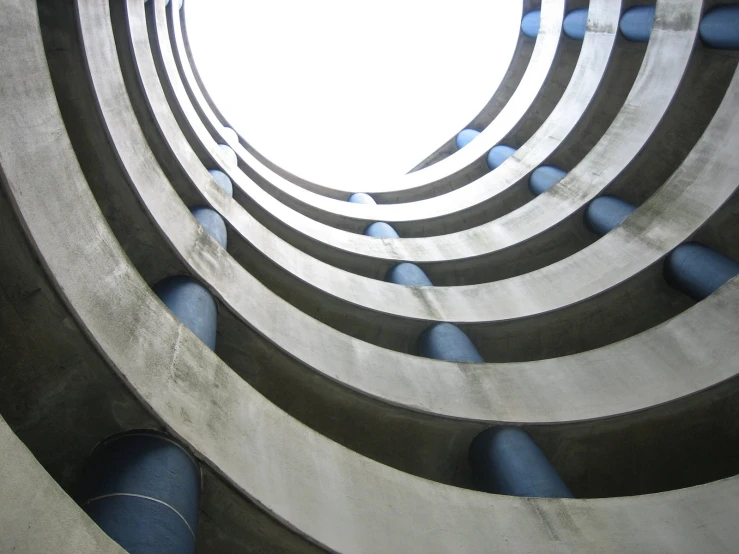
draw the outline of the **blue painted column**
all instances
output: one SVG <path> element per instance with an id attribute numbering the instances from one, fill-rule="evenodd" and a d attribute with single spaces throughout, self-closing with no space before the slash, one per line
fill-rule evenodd
<path id="1" fill-rule="evenodd" d="M 472 442 L 469 454 L 470 465 L 477 476 L 482 489 L 491 493 L 516 496 L 539 497 L 572 498 L 573 496 L 545 455 L 527 432 L 518 427 L 494 427 L 481 432 Z"/>
<path id="2" fill-rule="evenodd" d="M 698 301 L 706 298 L 727 282 L 739 274 L 739 262 L 698 243 L 690 242 L 679 245 L 667 257 L 664 264 L 664 276 L 668 283 Z"/>
<path id="3" fill-rule="evenodd" d="M 237 156 L 234 150 L 230 146 L 222 144 L 218 144 L 219 147 L 224 156 L 228 159 L 230 163 L 234 165 L 238 165 L 238 161 Z"/>
<path id="4" fill-rule="evenodd" d="M 194 278 L 184 275 L 176 275 L 160 281 L 153 289 L 156 294 L 175 316 L 207 346 L 215 351 L 217 322 L 217 305 L 215 299 L 208 289 Z"/>
<path id="5" fill-rule="evenodd" d="M 540 16 L 541 18 L 540 10 L 533 10 L 524 15 L 521 22 L 521 30 L 524 35 L 530 38 L 537 38 L 540 25 Z"/>
<path id="6" fill-rule="evenodd" d="M 200 471 L 195 459 L 172 438 L 153 431 L 141 430 L 115 435 L 102 442 L 92 453 L 83 476 L 80 498 L 80 505 L 102 530 L 131 554 L 193 554 L 195 550 L 195 536 L 198 527 L 199 501 L 201 485 Z"/>
<path id="7" fill-rule="evenodd" d="M 229 177 L 223 172 L 219 170 L 215 169 L 209 169 L 208 171 L 220 188 L 221 188 L 226 192 L 229 197 L 233 197 L 233 185 Z"/>
<path id="8" fill-rule="evenodd" d="M 536 196 L 541 194 L 563 179 L 568 174 L 565 171 L 554 166 L 544 165 L 535 169 L 531 174 L 529 178 L 529 190 Z"/>
<path id="9" fill-rule="evenodd" d="M 408 286 L 432 286 L 432 282 L 426 274 L 420 267 L 412 263 L 404 262 L 395 266 L 389 270 L 385 278 L 387 282 Z"/>
<path id="10" fill-rule="evenodd" d="M 584 219 L 587 227 L 593 232 L 602 236 L 606 234 L 622 223 L 632 212 L 636 210 L 636 207 L 622 200 L 612 196 L 604 195 L 593 200 L 586 208 L 584 215 Z"/>
<path id="11" fill-rule="evenodd" d="M 238 135 L 235 130 L 229 127 L 224 127 L 222 130 L 222 134 L 227 137 L 233 142 L 238 143 L 239 139 Z"/>
<path id="12" fill-rule="evenodd" d="M 702 40 L 705 45 L 711 48 L 724 49 L 739 49 L 739 5 L 736 4 L 718 5 L 708 12 L 701 21 L 699 28 L 699 33 Z"/>
<path id="13" fill-rule="evenodd" d="M 455 140 L 457 148 L 460 149 L 468 144 L 478 136 L 480 132 L 474 129 L 467 128 L 463 130 L 458 133 Z"/>
<path id="14" fill-rule="evenodd" d="M 516 149 L 506 145 L 497 145 L 490 150 L 487 156 L 487 165 L 492 170 L 499 166 L 516 152 Z"/>
<path id="15" fill-rule="evenodd" d="M 366 237 L 367 236 L 378 238 L 400 238 L 395 229 L 388 224 L 384 222 L 375 222 L 367 226 L 363 233 Z"/>
<path id="16" fill-rule="evenodd" d="M 563 30 L 565 35 L 570 38 L 576 40 L 583 40 L 587 29 L 588 12 L 588 8 L 579 8 L 568 13 L 564 19 L 563 24 Z"/>
<path id="17" fill-rule="evenodd" d="M 364 193 L 354 193 L 349 197 L 348 202 L 351 203 L 370 205 L 376 205 L 376 203 L 372 197 L 368 194 Z"/>
<path id="18" fill-rule="evenodd" d="M 458 326 L 445 322 L 431 326 L 420 335 L 417 343 L 418 355 L 434 359 L 458 362 L 483 363 L 483 359 L 470 339 Z"/>
<path id="19" fill-rule="evenodd" d="M 635 6 L 627 10 L 623 15 L 619 23 L 619 29 L 624 37 L 628 40 L 636 42 L 648 42 L 649 40 L 655 17 L 655 6 Z"/>

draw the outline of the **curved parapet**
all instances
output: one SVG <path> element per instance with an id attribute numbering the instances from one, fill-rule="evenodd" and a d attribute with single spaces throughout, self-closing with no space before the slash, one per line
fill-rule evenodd
<path id="1" fill-rule="evenodd" d="M 150 49 L 161 15 L 177 16 L 177 2 L 76 0 L 73 13 L 62 0 L 38 4 L 1 0 L 4 49 L 0 49 L 0 216 L 0 362 L 4 366 L 0 410 L 26 448 L 0 420 L 2 463 L 0 523 L 0 551 L 122 552 L 73 502 L 107 508 L 93 515 L 115 539 L 151 537 L 192 551 L 339 552 L 732 552 L 739 539 L 739 484 L 735 464 L 739 386 L 736 333 L 739 304 L 736 227 L 739 73 L 735 73 L 708 123 L 686 120 L 701 131 L 669 174 L 651 186 L 619 186 L 614 178 L 631 167 L 648 173 L 655 163 L 649 143 L 681 93 L 691 55 L 708 55 L 696 41 L 701 7 L 688 0 L 660 0 L 642 69 L 620 112 L 580 163 L 559 163 L 556 146 L 521 174 L 516 188 L 528 201 L 505 217 L 495 216 L 472 232 L 404 239 L 405 230 L 381 219 L 367 221 L 381 231 L 328 253 L 313 237 L 291 243 L 275 231 L 291 214 L 278 197 L 246 195 L 240 140 L 219 121 L 221 140 L 185 133 L 167 86 L 167 74 Z M 464 282 L 463 259 L 484 268 L 490 244 L 523 269 L 509 279 L 435 287 L 438 256 Z M 128 525 L 125 506 L 138 502 L 162 516 L 163 525 Z M 525 258 L 544 254 L 569 233 L 576 246 L 531 271 Z M 307 217 L 298 233 L 325 233 L 321 241 L 349 235 L 325 223 L 311 227 Z M 495 170 L 502 173 L 526 158 L 527 144 L 523 145 Z M 598 80 L 583 79 L 567 95 L 596 94 Z M 341 200 L 353 209 L 375 209 L 367 192 L 352 191 L 360 205 Z M 526 177 L 539 168 L 540 193 L 531 200 Z M 361 258 L 375 279 L 340 265 Z M 595 39 L 614 40 L 616 34 L 588 30 L 582 48 Z M 95 479 L 84 481 L 84 458 Z M 608 3 L 591 3 L 590 17 Z"/>

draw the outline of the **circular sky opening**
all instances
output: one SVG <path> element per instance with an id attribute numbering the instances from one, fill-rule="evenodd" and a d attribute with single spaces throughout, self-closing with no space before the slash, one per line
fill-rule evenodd
<path id="1" fill-rule="evenodd" d="M 469 123 L 498 88 L 512 58 L 518 38 L 522 3 L 509 0 L 462 0 L 458 2 L 433 2 L 414 0 L 364 2 L 277 0 L 187 0 L 185 9 L 188 35 L 195 63 L 208 92 L 228 121 L 252 147 L 282 168 L 305 179 L 325 184 L 396 177 L 409 171 Z"/>

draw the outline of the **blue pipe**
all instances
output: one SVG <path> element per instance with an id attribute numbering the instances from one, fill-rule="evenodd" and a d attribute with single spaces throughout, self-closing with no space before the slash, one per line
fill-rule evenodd
<path id="1" fill-rule="evenodd" d="M 367 227 L 364 231 L 363 234 L 367 236 L 381 238 L 399 238 L 399 236 L 395 230 L 388 224 L 383 222 L 374 222 Z"/>
<path id="2" fill-rule="evenodd" d="M 639 42 L 648 42 L 649 40 L 655 17 L 655 6 L 648 6 L 635 6 L 626 11 L 623 15 L 619 23 L 619 28 L 623 36 L 630 41 Z"/>
<path id="3" fill-rule="evenodd" d="M 717 6 L 708 12 L 701 21 L 699 28 L 699 33 L 701 38 L 705 45 L 711 48 L 724 49 L 739 49 L 739 5 L 735 4 Z"/>
<path id="4" fill-rule="evenodd" d="M 348 202 L 353 203 L 371 205 L 377 205 L 373 198 L 369 195 L 365 193 L 354 193 L 349 197 Z"/>
<path id="5" fill-rule="evenodd" d="M 201 481 L 199 468 L 195 459 L 172 439 L 154 431 L 142 430 L 113 436 L 107 439 L 94 450 L 88 462 L 81 485 L 80 504 L 97 525 L 130 554 L 194 554 L 198 522 Z"/>
<path id="6" fill-rule="evenodd" d="M 517 427 L 494 427 L 481 432 L 472 442 L 469 453 L 470 464 L 480 483 L 482 489 L 491 493 L 516 496 L 535 497 L 572 498 L 573 496 L 545 455 L 527 432 Z"/>
<path id="7" fill-rule="evenodd" d="M 385 281 L 397 284 L 409 286 L 432 286 L 432 282 L 420 267 L 412 263 L 403 262 L 390 269 L 386 276 Z"/>
<path id="8" fill-rule="evenodd" d="M 199 338 L 205 345 L 214 351 L 216 342 L 217 314 L 217 305 L 213 296 L 201 283 L 189 276 L 179 275 L 161 280 L 153 289 L 156 294 L 177 318 Z"/>
<path id="9" fill-rule="evenodd" d="M 190 210 L 195 218 L 206 231 L 211 236 L 225 249 L 227 246 L 227 232 L 225 223 L 222 217 L 213 209 L 206 207 L 194 207 Z"/>
<path id="10" fill-rule="evenodd" d="M 209 169 L 208 171 L 213 178 L 216 182 L 228 195 L 228 196 L 233 197 L 233 186 L 231 181 L 229 177 L 223 172 L 219 170 L 215 169 Z"/>
<path id="11" fill-rule="evenodd" d="M 563 26 L 563 30 L 566 36 L 575 40 L 583 40 L 587 29 L 588 12 L 588 8 L 579 8 L 568 13 L 564 19 Z"/>
<path id="12" fill-rule="evenodd" d="M 664 276 L 669 284 L 698 301 L 706 298 L 727 282 L 739 274 L 739 262 L 697 243 L 689 242 L 678 246 L 667 256 L 664 266 Z"/>
<path id="13" fill-rule="evenodd" d="M 537 37 L 540 25 L 540 10 L 534 10 L 524 15 L 521 22 L 521 30 L 526 37 L 535 38 Z"/>
<path id="14" fill-rule="evenodd" d="M 563 179 L 568 173 L 554 166 L 544 165 L 535 169 L 531 174 L 529 178 L 529 190 L 536 196 L 541 194 Z"/>
<path id="15" fill-rule="evenodd" d="M 491 170 L 496 168 L 515 153 L 516 149 L 506 145 L 497 145 L 490 150 L 487 157 L 487 165 Z"/>
<path id="16" fill-rule="evenodd" d="M 483 359 L 470 339 L 461 329 L 450 323 L 445 322 L 434 325 L 425 330 L 418 339 L 417 347 L 419 355 L 429 358 L 448 361 L 482 363 Z"/>
<path id="17" fill-rule="evenodd" d="M 229 162 L 235 166 L 238 165 L 238 160 L 235 151 L 227 145 L 219 144 L 218 146 L 224 155 L 229 161 Z"/>
<path id="18" fill-rule="evenodd" d="M 476 130 L 467 128 L 459 132 L 456 137 L 456 145 L 459 150 L 468 144 L 481 133 Z"/>
<path id="19" fill-rule="evenodd" d="M 599 235 L 605 235 L 623 222 L 632 212 L 636 210 L 636 207 L 624 201 L 612 196 L 605 195 L 595 199 L 587 206 L 584 214 L 584 218 L 586 225 L 590 230 Z"/>

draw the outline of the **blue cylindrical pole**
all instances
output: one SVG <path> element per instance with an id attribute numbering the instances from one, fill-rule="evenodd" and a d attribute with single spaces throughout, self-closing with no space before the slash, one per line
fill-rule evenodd
<path id="1" fill-rule="evenodd" d="M 587 206 L 584 214 L 584 218 L 586 225 L 590 230 L 599 235 L 605 235 L 623 222 L 632 212 L 636 210 L 636 207 L 622 200 L 615 197 L 606 195 L 596 198 Z"/>
<path id="2" fill-rule="evenodd" d="M 664 276 L 668 283 L 696 300 L 702 300 L 710 295 L 727 282 L 739 274 L 739 262 L 698 243 L 690 242 L 678 246 L 667 257 L 664 264 Z"/>
<path id="3" fill-rule="evenodd" d="M 516 149 L 506 145 L 497 145 L 490 150 L 487 156 L 487 165 L 491 170 L 496 168 L 515 153 Z"/>
<path id="4" fill-rule="evenodd" d="M 363 234 L 367 236 L 379 238 L 400 238 L 395 229 L 388 224 L 384 222 L 374 222 L 365 229 Z"/>
<path id="5" fill-rule="evenodd" d="M 223 247 L 227 248 L 227 231 L 225 223 L 222 217 L 213 209 L 206 207 L 192 207 L 191 212 L 195 218 L 207 232 L 210 235 Z"/>
<path id="6" fill-rule="evenodd" d="M 416 264 L 404 262 L 397 265 L 390 269 L 387 274 L 385 280 L 392 283 L 409 286 L 432 286 L 432 283 L 424 271 Z"/>
<path id="7" fill-rule="evenodd" d="M 540 10 L 533 10 L 524 15 L 521 22 L 521 30 L 524 35 L 530 38 L 535 38 L 537 37 L 540 25 L 540 16 L 541 18 Z"/>
<path id="8" fill-rule="evenodd" d="M 477 476 L 482 489 L 488 492 L 515 496 L 571 498 L 573 496 L 545 455 L 527 432 L 517 427 L 494 427 L 481 432 L 472 442 L 469 454 L 470 465 Z"/>
<path id="9" fill-rule="evenodd" d="M 648 42 L 655 19 L 655 6 L 635 6 L 627 10 L 622 17 L 619 23 L 619 28 L 623 36 L 630 41 L 639 42 Z"/>
<path id="10" fill-rule="evenodd" d="M 201 482 L 200 471 L 195 459 L 170 437 L 152 431 L 142 430 L 112 436 L 99 445 L 90 457 L 81 485 L 80 504 L 88 515 L 114 540 L 131 554 L 193 554 L 195 550 L 195 535 L 197 531 Z"/>
<path id="11" fill-rule="evenodd" d="M 535 169 L 531 174 L 529 178 L 529 188 L 532 193 L 537 196 L 543 193 L 565 177 L 568 173 L 563 170 L 554 166 L 544 165 Z"/>
<path id="12" fill-rule="evenodd" d="M 233 185 L 229 177 L 223 172 L 219 170 L 215 169 L 210 169 L 208 171 L 215 181 L 228 195 L 228 196 L 233 197 Z"/>
<path id="13" fill-rule="evenodd" d="M 467 128 L 461 131 L 457 134 L 455 142 L 458 149 L 462 148 L 468 144 L 481 133 L 474 129 Z"/>
<path id="14" fill-rule="evenodd" d="M 725 49 L 739 49 L 739 5 L 735 4 L 722 5 L 717 6 L 706 14 L 700 23 L 699 30 L 700 36 L 704 44 L 710 48 Z"/>
<path id="15" fill-rule="evenodd" d="M 227 145 L 219 144 L 219 147 L 221 151 L 231 164 L 237 165 L 238 161 L 237 156 L 235 152 L 232 148 Z"/>
<path id="16" fill-rule="evenodd" d="M 579 8 L 568 13 L 564 19 L 563 24 L 563 30 L 566 36 L 575 40 L 583 40 L 587 29 L 588 12 L 588 8 Z"/>
<path id="17" fill-rule="evenodd" d="M 209 290 L 198 281 L 189 276 L 177 275 L 161 280 L 153 289 L 156 294 L 175 316 L 199 338 L 205 345 L 214 351 L 216 342 L 217 316 L 217 304 Z"/>
<path id="18" fill-rule="evenodd" d="M 448 361 L 482 363 L 483 359 L 470 339 L 458 326 L 445 322 L 433 325 L 424 331 L 418 339 L 417 347 L 419 355 L 429 358 Z"/>
<path id="19" fill-rule="evenodd" d="M 354 193 L 349 197 L 348 202 L 353 203 L 371 205 L 375 205 L 376 203 L 373 198 L 369 195 L 365 193 Z"/>

